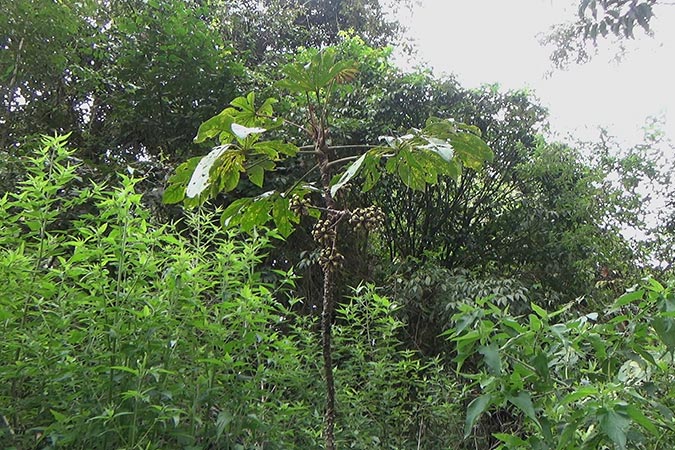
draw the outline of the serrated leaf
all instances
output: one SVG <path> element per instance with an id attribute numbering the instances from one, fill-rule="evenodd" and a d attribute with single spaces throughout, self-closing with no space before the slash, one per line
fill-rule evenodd
<path id="1" fill-rule="evenodd" d="M 606 409 L 598 414 L 599 423 L 601 429 L 617 447 L 620 450 L 626 450 L 627 435 L 627 431 L 630 424 L 630 419 L 622 414 L 612 409 Z"/>
<path id="2" fill-rule="evenodd" d="M 186 190 L 186 196 L 189 198 L 196 198 L 208 187 L 210 171 L 213 165 L 218 158 L 227 151 L 230 146 L 229 144 L 216 147 L 207 155 L 200 160 L 195 169 Z"/>
<path id="3" fill-rule="evenodd" d="M 492 398 L 491 394 L 487 393 L 475 399 L 468 405 L 467 410 L 467 414 L 465 422 L 464 433 L 464 438 L 466 438 L 470 435 L 474 425 L 479 416 L 488 409 L 491 404 Z"/>

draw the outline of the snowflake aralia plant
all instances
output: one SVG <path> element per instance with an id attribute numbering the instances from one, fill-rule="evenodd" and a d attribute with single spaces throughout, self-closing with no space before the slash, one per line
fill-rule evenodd
<path id="1" fill-rule="evenodd" d="M 324 436 L 326 449 L 334 450 L 335 396 L 331 347 L 331 329 L 336 277 L 343 257 L 337 251 L 340 224 L 369 228 L 383 219 L 381 211 L 375 207 L 351 210 L 339 201 L 338 192 L 348 184 L 360 183 L 363 192 L 372 189 L 384 172 L 398 176 L 407 187 L 414 190 L 423 190 L 443 177 L 458 180 L 463 167 L 478 169 L 493 157 L 493 153 L 481 138 L 479 128 L 444 119 L 430 118 L 423 129 L 412 129 L 406 135 L 398 137 L 383 137 L 378 145 L 338 146 L 332 144 L 329 135 L 329 121 L 332 100 L 337 89 L 355 78 L 358 72 L 355 61 L 337 60 L 335 48 L 315 52 L 308 63 L 288 65 L 283 72 L 285 77 L 277 86 L 303 98 L 306 120 L 300 124 L 275 116 L 274 104 L 278 101 L 269 97 L 257 106 L 255 93 L 235 99 L 230 106 L 200 126 L 195 141 L 200 143 L 213 138 L 219 143 L 206 156 L 193 158 L 178 166 L 163 196 L 166 203 L 183 203 L 187 206 L 197 206 L 222 193 L 230 192 L 237 187 L 243 173 L 256 187 L 263 188 L 266 172 L 273 171 L 286 160 L 308 153 L 315 159 L 312 169 L 283 190 L 266 191 L 255 197 L 240 198 L 230 203 L 221 216 L 223 225 L 248 232 L 271 221 L 282 236 L 290 236 L 303 213 L 317 219 L 312 235 L 320 248 L 319 262 L 324 276 L 321 323 L 321 337 L 326 393 Z M 262 136 L 286 126 L 300 128 L 309 142 L 297 145 L 279 140 L 263 140 Z M 357 154 L 339 158 L 335 155 L 337 150 L 354 150 Z M 319 199 L 312 205 L 310 198 Z"/>

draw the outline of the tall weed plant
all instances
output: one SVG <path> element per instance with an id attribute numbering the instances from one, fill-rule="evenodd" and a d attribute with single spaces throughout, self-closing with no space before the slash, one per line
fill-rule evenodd
<path id="1" fill-rule="evenodd" d="M 256 269 L 268 240 L 263 236 L 242 242 L 218 232 L 205 212 L 192 214 L 189 237 L 180 235 L 173 226 L 155 224 L 149 218 L 134 187 L 136 180 L 123 176 L 115 189 L 97 185 L 73 192 L 70 185 L 78 176 L 62 137 L 44 138 L 38 153 L 27 162 L 27 177 L 0 200 L 0 331 L 3 343 L 0 347 L 0 448 L 136 449 L 169 448 L 288 448 L 304 431 L 288 427 L 299 415 L 313 413 L 307 402 L 286 394 L 299 392 L 306 379 L 295 338 L 279 331 L 290 315 L 277 300 L 280 293 L 262 283 Z"/>
<path id="2" fill-rule="evenodd" d="M 0 199 L 0 422 L 0 449 L 29 449 L 310 449 L 322 447 L 323 400 L 321 350 L 316 338 L 318 318 L 293 314 L 292 273 L 278 272 L 275 286 L 265 283 L 259 268 L 273 231 L 243 240 L 222 232 L 213 213 L 200 209 L 187 213 L 181 224 L 160 225 L 149 216 L 135 187 L 137 180 L 120 175 L 117 186 L 87 184 L 63 137 L 44 137 L 34 156 L 25 161 L 25 177 Z M 454 405 L 456 383 L 436 361 L 421 363 L 412 352 L 404 350 L 396 337 L 403 325 L 392 317 L 393 306 L 373 288 L 362 288 L 340 309 L 336 329 L 339 358 L 338 412 L 344 419 L 337 433 L 341 448 L 445 449 L 460 429 L 461 414 Z"/>

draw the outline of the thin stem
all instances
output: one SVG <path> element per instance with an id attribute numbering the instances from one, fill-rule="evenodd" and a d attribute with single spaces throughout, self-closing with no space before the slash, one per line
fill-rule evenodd
<path id="1" fill-rule="evenodd" d="M 301 125 L 289 120 L 282 117 L 277 117 L 270 115 L 258 113 L 257 112 L 255 116 L 275 120 L 281 119 L 283 122 L 287 124 L 295 127 L 302 131 L 307 132 L 308 132 L 307 128 L 305 126 Z"/>
<path id="2" fill-rule="evenodd" d="M 346 157 L 334 160 L 327 163 L 326 166 L 329 167 L 358 159 L 361 155 L 355 155 L 347 157 Z"/>
<path id="3" fill-rule="evenodd" d="M 378 145 L 366 144 L 358 144 L 356 145 L 348 145 L 330 146 L 330 149 L 334 150 L 347 149 L 370 149 L 382 147 Z M 299 153 L 310 154 L 317 154 L 316 145 L 304 145 L 297 148 L 300 149 Z M 312 151 L 302 151 L 305 150 L 311 150 Z"/>
<path id="4" fill-rule="evenodd" d="M 319 164 L 316 164 L 306 172 L 288 189 L 285 192 L 286 196 L 288 194 L 297 188 L 300 183 L 310 174 L 315 170 L 319 168 Z"/>

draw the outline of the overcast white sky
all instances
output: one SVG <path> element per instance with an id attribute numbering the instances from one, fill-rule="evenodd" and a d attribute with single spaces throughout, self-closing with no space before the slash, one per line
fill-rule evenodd
<path id="1" fill-rule="evenodd" d="M 572 67 L 566 71 L 555 71 L 548 79 L 545 75 L 552 66 L 549 60 L 550 49 L 540 46 L 537 35 L 547 31 L 551 25 L 573 19 L 576 9 L 574 0 L 422 0 L 412 13 L 404 12 L 399 19 L 409 26 L 410 34 L 416 39 L 420 57 L 427 61 L 437 74 L 454 73 L 464 87 L 476 87 L 486 83 L 498 83 L 506 89 L 531 88 L 549 110 L 552 128 L 561 134 L 574 133 L 576 137 L 591 139 L 597 137 L 597 126 L 604 126 L 621 139 L 633 143 L 642 135 L 641 128 L 648 116 L 662 116 L 666 121 L 665 129 L 668 137 L 675 138 L 675 6 L 664 6 L 655 9 L 657 16 L 652 22 L 655 38 L 644 36 L 641 30 L 636 30 L 637 39 L 629 44 L 629 52 L 622 63 L 610 62 L 617 49 L 611 45 L 589 64 Z"/>

